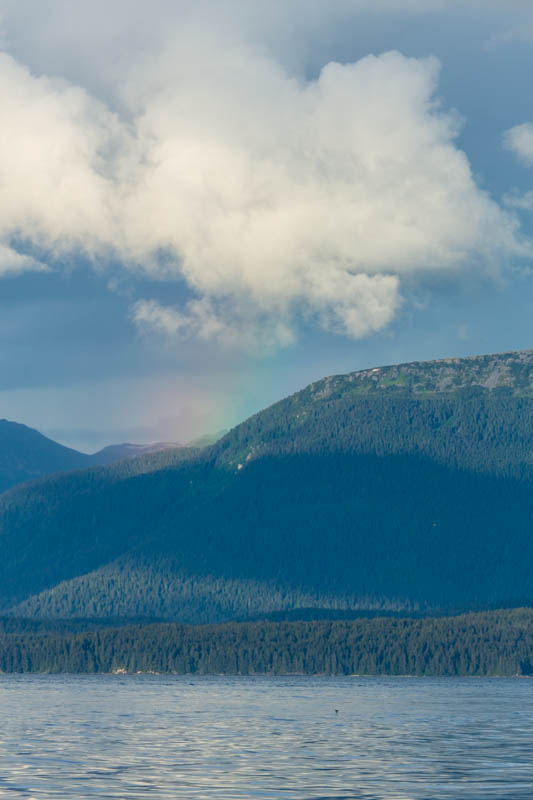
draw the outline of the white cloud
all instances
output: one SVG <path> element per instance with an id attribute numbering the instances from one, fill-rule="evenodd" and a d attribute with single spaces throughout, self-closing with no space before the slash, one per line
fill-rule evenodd
<path id="1" fill-rule="evenodd" d="M 533 165 L 533 122 L 527 122 L 513 127 L 507 130 L 504 135 L 504 144 L 506 148 L 510 150 L 521 160 L 529 166 Z"/>
<path id="2" fill-rule="evenodd" d="M 528 166 L 533 166 L 533 122 L 527 122 L 513 127 L 505 132 L 503 141 L 506 148 L 512 152 L 523 163 Z M 533 191 L 520 192 L 515 190 L 504 197 L 504 203 L 507 208 L 523 211 L 529 211 L 533 210 Z"/>
<path id="3" fill-rule="evenodd" d="M 0 277 L 18 274 L 23 272 L 32 271 L 46 271 L 48 267 L 31 256 L 20 253 L 7 245 L 0 243 Z"/>
<path id="4" fill-rule="evenodd" d="M 408 284 L 446 273 L 460 280 L 465 273 L 494 276 L 507 261 L 529 254 L 512 213 L 503 210 L 476 185 L 466 155 L 457 148 L 458 116 L 444 111 L 437 101 L 439 63 L 434 59 L 409 59 L 395 52 L 365 58 L 354 64 L 327 64 L 316 80 L 304 80 L 259 44 L 260 34 L 242 35 L 255 27 L 248 5 L 236 1 L 219 4 L 170 4 L 166 26 L 137 28 L 135 52 L 118 48 L 117 63 L 88 90 L 67 81 L 35 75 L 8 55 L 0 56 L 0 185 L 0 241 L 7 247 L 13 236 L 33 246 L 44 257 L 64 257 L 81 251 L 99 264 L 111 255 L 125 266 L 164 280 L 186 280 L 193 297 L 183 308 L 165 307 L 147 299 L 136 304 L 131 314 L 138 325 L 172 335 L 219 339 L 229 345 L 269 346 L 291 342 L 301 318 L 343 335 L 358 337 L 380 330 L 392 321 Z M 112 22 L 124 3 L 118 2 L 111 8 L 105 64 L 121 30 Z M 95 44 L 95 17 L 89 14 L 85 31 L 87 42 Z M 64 10 L 63 32 L 73 5 L 56 2 L 52 8 Z M 13 26 L 14 5 L 3 3 L 7 22 Z M 138 25 L 141 5 L 133 4 L 129 19 Z M 94 52 L 85 73 L 98 72 Z M 76 16 L 75 34 L 82 40 L 84 30 Z M 281 14 L 281 4 L 274 3 L 269 14 Z M 340 14 L 350 4 L 338 2 L 335 7 Z M 238 25 L 230 11 L 237 8 Z"/>
<path id="5" fill-rule="evenodd" d="M 208 297 L 188 301 L 183 310 L 170 306 L 164 306 L 154 300 L 140 300 L 133 304 L 130 315 L 141 332 L 146 334 L 157 333 L 168 337 L 195 338 L 206 341 L 215 340 L 219 344 L 229 348 L 252 351 L 261 354 L 293 343 L 295 338 L 292 329 L 282 320 L 268 316 L 258 319 L 257 314 L 246 317 L 242 308 L 217 307 Z"/>
<path id="6" fill-rule="evenodd" d="M 523 193 L 516 191 L 507 194 L 504 198 L 504 203 L 506 207 L 525 211 L 529 211 L 533 210 L 533 191 L 530 190 Z"/>
<path id="7" fill-rule="evenodd" d="M 0 54 L 0 186 L 0 235 L 6 240 L 15 236 L 38 248 L 54 252 L 83 251 L 93 253 L 112 242 L 115 230 L 112 217 L 113 151 L 121 146 L 122 132 L 115 116 L 82 89 L 62 81 L 36 77 L 6 54 Z"/>

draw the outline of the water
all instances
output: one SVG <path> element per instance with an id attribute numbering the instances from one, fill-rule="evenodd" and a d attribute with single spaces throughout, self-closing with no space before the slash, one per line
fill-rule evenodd
<path id="1" fill-rule="evenodd" d="M 117 798 L 124 800 L 264 798 L 295 800 L 358 798 L 366 800 L 477 800 L 533 798 L 533 681 L 512 679 L 257 678 L 130 676 L 0 676 L 0 798 L 56 799 Z"/>

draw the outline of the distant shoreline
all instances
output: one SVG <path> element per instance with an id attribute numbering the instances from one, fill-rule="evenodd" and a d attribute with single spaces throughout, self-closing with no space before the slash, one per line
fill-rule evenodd
<path id="1" fill-rule="evenodd" d="M 471 613 L 451 617 L 405 618 L 389 617 L 289 622 L 232 622 L 208 625 L 190 625 L 162 622 L 96 627 L 80 630 L 77 620 L 68 621 L 0 620 L 0 672 L 24 674 L 141 674 L 274 676 L 278 675 L 426 677 L 464 676 L 483 677 L 533 677 L 533 608 L 517 609 Z"/>

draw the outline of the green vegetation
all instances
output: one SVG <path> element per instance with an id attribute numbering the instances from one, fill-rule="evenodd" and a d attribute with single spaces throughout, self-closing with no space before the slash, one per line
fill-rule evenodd
<path id="1" fill-rule="evenodd" d="M 215 622 L 307 608 L 338 610 L 360 609 L 425 613 L 452 612 L 533 604 L 533 492 L 533 396 L 525 394 L 533 379 L 533 352 L 385 368 L 325 379 L 245 421 L 212 446 L 201 450 L 171 450 L 108 467 L 58 476 L 9 491 L 0 497 L 0 606 L 4 613 L 43 617 L 153 617 L 188 623 Z"/>
<path id="2" fill-rule="evenodd" d="M 447 675 L 508 676 L 533 674 L 533 609 L 519 609 L 436 619 L 359 619 L 351 621 L 229 623 L 223 625 L 189 626 L 170 624 L 131 625 L 115 628 L 107 627 L 68 631 L 65 623 L 46 628 L 21 620 L 17 629 L 12 620 L 0 622 L 0 670 L 4 672 L 58 672 L 85 673 L 121 671 L 134 672 L 246 674 L 285 674 L 289 673 L 440 676 Z"/>
<path id="3" fill-rule="evenodd" d="M 155 561 L 126 559 L 120 559 L 92 572 L 61 583 L 27 599 L 9 609 L 12 615 L 37 619 L 114 618 L 157 618 L 192 624 L 271 617 L 313 619 L 343 615 L 356 616 L 362 613 L 414 613 L 417 609 L 404 600 L 396 602 L 383 598 L 355 596 L 333 590 L 329 593 L 275 583 L 274 581 L 232 578 L 229 569 L 224 577 L 185 574 L 169 559 Z"/>
<path id="4" fill-rule="evenodd" d="M 271 407 L 243 423 L 218 443 L 212 451 L 219 463 L 233 467 L 267 455 L 277 456 L 298 453 L 338 453 L 387 455 L 416 455 L 453 468 L 526 480 L 533 479 L 533 396 L 516 394 L 510 386 L 490 390 L 477 385 L 439 392 L 411 391 L 400 385 L 370 390 L 363 384 L 361 389 L 346 378 L 316 390 L 308 389 Z"/>

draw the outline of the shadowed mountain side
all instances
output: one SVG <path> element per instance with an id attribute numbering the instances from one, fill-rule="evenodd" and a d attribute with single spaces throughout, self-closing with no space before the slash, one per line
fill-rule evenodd
<path id="1" fill-rule="evenodd" d="M 468 473 L 413 456 L 354 456 L 334 454 L 268 457 L 257 461 L 235 474 L 195 457 L 167 470 L 113 480 L 107 487 L 102 481 L 105 471 L 96 472 L 91 489 L 76 474 L 77 488 L 63 478 L 63 493 L 50 514 L 38 499 L 39 516 L 25 504 L 9 510 L 1 544 L 5 555 L 0 570 L 4 609 L 65 580 L 79 579 L 20 607 L 19 613 L 52 613 L 85 616 L 167 616 L 194 621 L 255 614 L 298 605 L 327 605 L 340 608 L 349 607 L 434 610 L 488 607 L 533 597 L 532 492 L 522 481 Z M 78 576 L 97 570 L 122 555 L 151 567 L 125 578 L 115 566 L 83 579 Z M 109 588 L 120 583 L 120 604 Z"/>
<path id="2" fill-rule="evenodd" d="M 24 425 L 4 420 L 0 420 L 0 493 L 14 485 L 42 477 L 44 475 L 63 471 L 79 469 L 88 466 L 87 456 L 72 449 L 65 447 Z"/>
<path id="3" fill-rule="evenodd" d="M 0 567 L 2 607 L 6 609 L 31 598 L 32 609 L 56 607 L 58 614 L 117 614 L 116 600 L 109 599 L 114 571 L 129 563 L 146 573 L 126 582 L 121 602 L 127 616 L 187 614 L 191 620 L 271 612 L 281 602 L 280 610 L 320 602 L 316 598 L 327 598 L 327 605 L 346 608 L 355 602 L 366 608 L 453 610 L 530 602 L 533 597 L 532 539 L 533 503 L 533 352 L 387 367 L 323 380 L 248 419 L 211 447 L 200 451 L 170 451 L 103 469 L 60 476 L 9 492 L 0 497 L 0 540 L 4 557 Z M 95 611 L 84 609 L 83 595 L 94 605 Z"/>
<path id="4" fill-rule="evenodd" d="M 304 618 L 342 614 L 361 614 L 353 608 L 365 608 L 365 598 L 344 597 L 282 588 L 273 582 L 197 575 L 189 576 L 179 572 L 176 565 L 162 559 L 153 564 L 126 558 L 105 566 L 88 574 L 60 584 L 31 597 L 9 610 L 10 614 L 20 617 L 38 619 L 106 618 L 129 619 L 137 617 L 167 619 L 185 623 L 223 622 L 235 619 L 264 618 L 282 609 L 297 613 L 301 608 Z M 379 613 L 384 613 L 376 600 L 368 600 L 369 605 Z M 391 604 L 384 603 L 385 610 Z"/>
<path id="5" fill-rule="evenodd" d="M 167 443 L 158 443 L 147 445 L 123 444 L 109 446 L 91 455 L 85 454 L 64 446 L 52 440 L 28 426 L 6 420 L 0 420 L 0 494 L 14 486 L 58 473 L 112 464 L 124 460 L 172 449 L 176 449 L 178 445 Z"/>
<path id="6" fill-rule="evenodd" d="M 75 577 L 115 558 L 136 542 L 141 530 L 146 537 L 153 528 L 153 520 L 157 515 L 158 499 L 166 490 L 165 476 L 182 463 L 196 458 L 197 450 L 181 448 L 151 454 L 112 465 L 48 477 L 34 483 L 13 488 L 0 496 L 0 544 L 3 556 L 0 566 L 1 605 L 7 596 L 20 599 L 32 593 L 31 587 L 35 585 L 38 591 L 65 578 Z M 150 474 L 158 474 L 153 493 L 148 489 Z M 148 490 L 150 502 L 144 503 L 144 490 Z M 147 482 L 139 491 L 139 481 L 143 476 Z"/>

